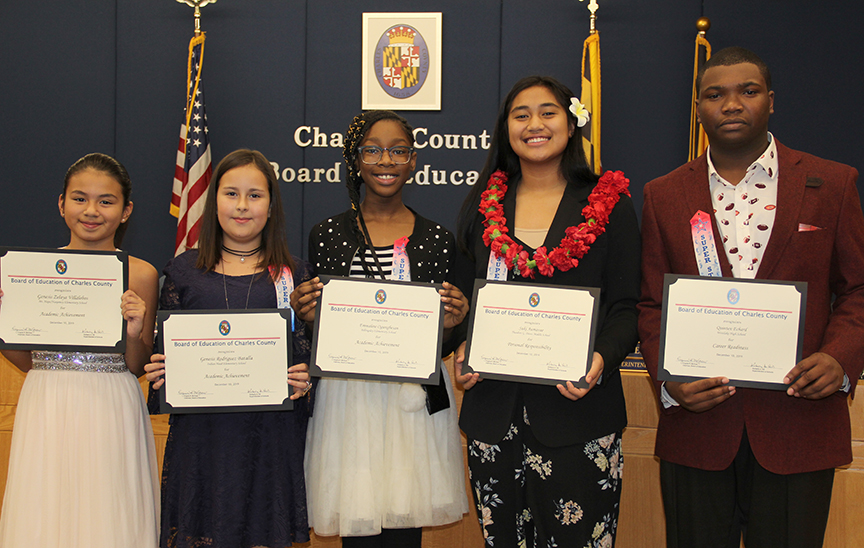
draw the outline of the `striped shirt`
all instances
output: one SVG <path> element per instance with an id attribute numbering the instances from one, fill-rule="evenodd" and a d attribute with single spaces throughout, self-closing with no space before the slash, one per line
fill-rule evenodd
<path id="1" fill-rule="evenodd" d="M 375 247 L 374 249 L 377 255 L 384 277 L 389 278 L 392 271 L 394 246 L 392 245 L 385 247 Z M 359 250 L 353 256 L 350 269 L 349 276 L 355 278 L 365 278 L 366 276 L 362 265 Z M 367 248 L 365 251 L 365 258 L 366 264 L 372 274 L 372 278 L 380 278 L 371 250 Z"/>

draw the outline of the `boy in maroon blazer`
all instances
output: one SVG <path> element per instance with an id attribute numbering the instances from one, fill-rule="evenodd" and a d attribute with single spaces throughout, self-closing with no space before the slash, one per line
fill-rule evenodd
<path id="1" fill-rule="evenodd" d="M 821 547 L 831 499 L 834 468 L 852 462 L 848 394 L 853 393 L 864 363 L 864 221 L 856 187 L 856 169 L 784 147 L 767 130 L 774 99 L 768 67 L 755 54 L 742 48 L 727 48 L 716 53 L 704 66 L 697 79 L 697 112 L 709 142 L 709 150 L 697 159 L 644 186 L 642 270 L 643 276 L 639 323 L 642 353 L 662 403 L 655 451 L 660 460 L 668 547 L 738 548 L 743 531 L 746 548 Z M 699 210 L 709 214 L 716 244 L 716 260 L 724 277 L 808 282 L 802 360 L 788 371 L 785 391 L 735 387 L 723 376 L 684 383 L 657 381 L 664 273 L 699 275 L 690 221 Z"/>

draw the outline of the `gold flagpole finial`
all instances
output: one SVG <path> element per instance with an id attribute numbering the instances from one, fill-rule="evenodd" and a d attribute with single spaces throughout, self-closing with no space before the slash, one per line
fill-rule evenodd
<path id="1" fill-rule="evenodd" d="M 704 36 L 706 32 L 710 29 L 711 23 L 709 17 L 700 17 L 696 23 L 697 30 L 700 35 Z"/>
<path id="2" fill-rule="evenodd" d="M 599 7 L 597 0 L 590 0 L 587 7 L 591 13 L 590 20 L 590 34 L 596 34 L 596 12 Z M 578 0 L 581 2 L 584 0 Z"/>
<path id="3" fill-rule="evenodd" d="M 189 6 L 194 8 L 195 26 L 195 36 L 199 36 L 202 32 L 201 30 L 200 23 L 201 13 L 200 8 L 212 3 L 214 3 L 218 0 L 175 0 L 180 3 L 184 3 Z"/>

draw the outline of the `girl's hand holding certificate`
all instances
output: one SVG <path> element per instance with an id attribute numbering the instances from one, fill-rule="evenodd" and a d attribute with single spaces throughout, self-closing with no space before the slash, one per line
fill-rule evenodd
<path id="1" fill-rule="evenodd" d="M 306 363 L 299 363 L 288 368 L 287 383 L 293 387 L 293 393 L 290 397 L 291 400 L 296 400 L 308 393 L 312 386 Z M 163 386 L 165 381 L 164 377 L 165 373 L 165 354 L 153 354 L 151 357 L 151 362 L 144 366 L 146 380 L 151 383 L 154 390 L 157 390 Z"/>
<path id="2" fill-rule="evenodd" d="M 153 354 L 151 357 L 151 362 L 144 366 L 145 376 L 148 382 L 152 383 L 152 389 L 157 390 L 164 385 L 165 363 L 164 364 L 165 354 Z"/>
<path id="3" fill-rule="evenodd" d="M 464 390 L 469 390 L 477 383 L 482 381 L 478 372 L 461 373 L 465 357 L 466 342 L 462 342 L 455 353 L 455 358 L 454 363 L 456 380 L 462 385 Z"/>
<path id="4" fill-rule="evenodd" d="M 307 394 L 312 387 L 311 381 L 308 371 L 308 366 L 305 362 L 291 366 L 288 370 L 288 382 L 293 388 L 293 393 L 290 397 L 291 400 L 295 400 Z"/>
<path id="5" fill-rule="evenodd" d="M 317 298 L 320 296 L 323 285 L 318 277 L 314 278 L 301 284 L 294 289 L 290 296 L 290 304 L 298 318 L 309 323 L 313 322 L 315 318 L 315 310 L 317 303 Z"/>
<path id="6" fill-rule="evenodd" d="M 469 310 L 469 305 L 467 300 L 459 288 L 452 284 L 445 281 L 443 284 L 444 288 L 440 290 L 441 300 L 445 304 L 444 327 L 445 330 L 450 329 L 460 324 L 466 316 Z"/>
<path id="7" fill-rule="evenodd" d="M 121 312 L 123 317 L 127 322 L 127 334 L 129 338 L 134 339 L 139 337 L 142 332 L 147 308 L 145 301 L 131 289 L 123 293 L 121 300 Z"/>
<path id="8" fill-rule="evenodd" d="M 573 401 L 575 401 L 583 397 L 592 389 L 593 389 L 604 370 L 604 361 L 602 356 L 597 352 L 593 352 L 592 365 L 584 380 L 590 384 L 587 388 L 575 388 L 570 380 L 566 382 L 566 387 L 560 384 L 556 385 L 560 393 L 565 397 Z"/>

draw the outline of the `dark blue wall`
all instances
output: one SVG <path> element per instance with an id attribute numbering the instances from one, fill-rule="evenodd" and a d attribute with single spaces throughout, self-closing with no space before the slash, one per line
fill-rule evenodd
<path id="1" fill-rule="evenodd" d="M 360 108 L 362 12 L 443 11 L 443 76 L 442 111 L 404 111 L 413 126 L 428 128 L 428 134 L 491 134 L 499 101 L 517 78 L 534 73 L 553 74 L 578 92 L 582 42 L 589 32 L 587 3 L 574 0 L 476 0 L 374 1 L 222 0 L 203 9 L 203 26 L 207 33 L 204 74 L 211 143 L 215 161 L 237 147 L 257 148 L 283 168 L 331 168 L 342 160 L 339 148 L 298 147 L 293 136 L 299 126 L 315 126 L 325 133 L 341 133 Z M 0 219 L 0 245 L 59 246 L 69 240 L 55 206 L 66 168 L 79 157 L 94 150 L 113 154 L 125 164 L 133 177 L 135 209 L 125 247 L 160 268 L 172 254 L 176 220 L 168 214 L 178 134 L 184 99 L 186 48 L 192 33 L 192 9 L 173 1 L 109 0 L 6 0 L 0 13 L 0 182 L 4 207 Z M 860 2 L 777 0 L 744 3 L 715 0 L 599 0 L 603 89 L 603 163 L 606 168 L 623 170 L 630 178 L 638 207 L 644 183 L 679 166 L 686 158 L 695 19 L 704 14 L 713 20 L 708 36 L 715 49 L 741 44 L 759 53 L 772 69 L 776 99 L 771 131 L 786 145 L 863 168 L 859 97 L 864 81 L 859 62 L 864 46 L 859 26 L 864 7 Z M 306 233 L 313 224 L 346 208 L 348 201 L 342 184 L 284 182 L 282 188 L 289 221 L 289 241 L 296 254 L 305 254 Z M 451 227 L 467 185 L 413 185 L 405 193 L 409 206 Z M 485 158 L 485 150 L 437 150 L 421 149 L 417 169 L 479 171 Z"/>

